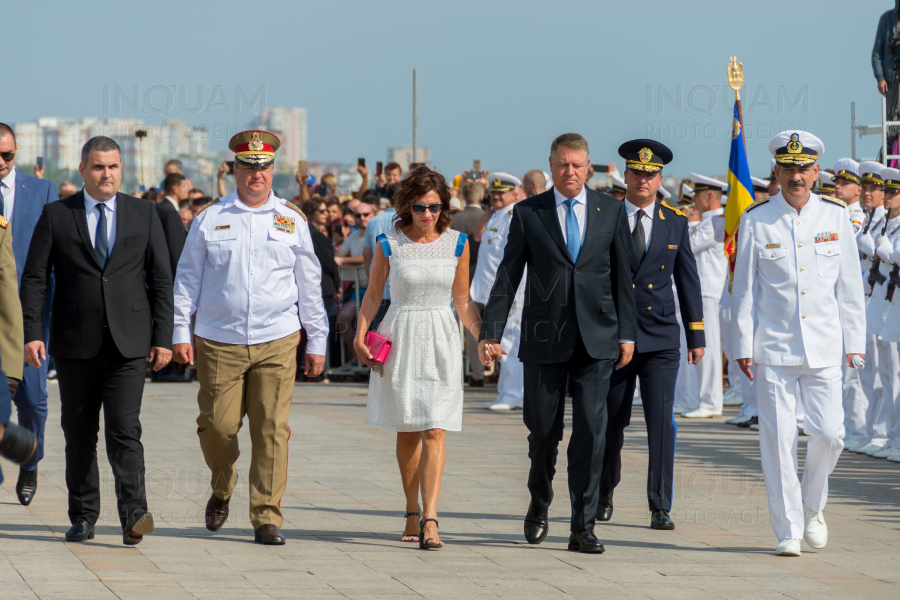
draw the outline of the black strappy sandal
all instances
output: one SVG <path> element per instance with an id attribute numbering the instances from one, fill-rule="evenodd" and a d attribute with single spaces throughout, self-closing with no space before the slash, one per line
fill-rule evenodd
<path id="1" fill-rule="evenodd" d="M 430 519 L 425 519 L 421 522 L 419 547 L 422 549 L 440 549 L 444 546 L 439 540 L 435 540 L 435 538 L 424 538 L 424 524 L 430 521 L 435 522 L 437 528 L 439 528 L 438 520 L 429 518 Z"/>
<path id="2" fill-rule="evenodd" d="M 401 538 L 401 542 L 409 543 L 413 543 L 420 542 L 421 536 L 418 534 L 413 533 L 411 534 L 402 533 Z M 407 519 L 412 516 L 420 516 L 420 513 L 416 512 L 406 512 L 403 517 Z M 407 537 L 415 539 L 402 539 Z"/>

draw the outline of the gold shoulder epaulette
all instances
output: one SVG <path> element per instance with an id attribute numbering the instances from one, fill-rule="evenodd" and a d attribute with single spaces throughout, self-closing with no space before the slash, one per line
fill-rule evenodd
<path id="1" fill-rule="evenodd" d="M 769 197 L 764 197 L 754 202 L 746 208 L 744 212 L 747 212 L 763 204 L 767 203 L 770 199 Z"/>
<path id="2" fill-rule="evenodd" d="M 4 216 L 0 215 L 0 228 L 6 229 L 7 227 L 9 222 Z"/>
<path id="3" fill-rule="evenodd" d="M 221 198 L 217 198 L 207 203 L 201 207 L 197 214 L 199 215 L 201 213 L 207 208 L 219 202 Z"/>
<path id="4" fill-rule="evenodd" d="M 285 201 L 286 206 L 297 212 L 303 219 L 304 221 L 308 221 L 306 216 L 299 207 L 298 207 L 293 203 L 289 201 Z"/>
<path id="5" fill-rule="evenodd" d="M 681 210 L 671 206 L 664 201 L 663 200 L 660 204 L 664 207 L 674 212 L 680 216 L 684 217 L 687 214 L 682 211 Z"/>
<path id="6" fill-rule="evenodd" d="M 820 196 L 821 199 L 838 205 L 843 207 L 847 206 L 846 202 L 843 201 L 832 196 Z"/>

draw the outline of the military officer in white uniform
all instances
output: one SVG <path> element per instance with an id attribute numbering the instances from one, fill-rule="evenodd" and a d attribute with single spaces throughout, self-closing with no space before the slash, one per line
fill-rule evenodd
<path id="1" fill-rule="evenodd" d="M 701 220 L 690 232 L 691 247 L 695 257 L 700 280 L 707 348 L 706 359 L 695 365 L 688 365 L 686 369 L 697 371 L 697 376 L 689 378 L 688 402 L 697 408 L 682 414 L 682 418 L 709 418 L 721 416 L 723 403 L 723 378 L 720 321 L 720 300 L 728 269 L 727 258 L 724 252 L 724 210 L 722 206 L 722 197 L 727 188 L 727 183 L 693 172 L 691 176 L 694 195 L 694 204 L 700 214 Z"/>
<path id="2" fill-rule="evenodd" d="M 522 185 L 518 178 L 507 173 L 495 172 L 490 177 L 491 211 L 486 211 L 481 221 L 476 227 L 476 241 L 480 241 L 476 270 L 470 291 L 473 299 L 482 311 L 489 298 L 505 248 L 513 212 L 513 204 L 521 200 L 517 191 Z M 489 410 L 516 410 L 522 408 L 524 396 L 524 375 L 522 363 L 518 358 L 525 284 L 524 276 L 516 294 L 513 308 L 501 340 L 501 347 L 508 353 L 500 359 L 500 376 L 498 382 L 498 398 L 484 407 Z"/>
<path id="3" fill-rule="evenodd" d="M 250 519 L 257 543 L 278 545 L 286 543 L 279 530 L 283 521 L 280 502 L 286 487 L 289 430 L 288 421 L 295 378 L 301 325 L 308 334 L 305 374 L 314 377 L 323 371 L 328 328 L 321 292 L 321 267 L 316 257 L 306 219 L 299 210 L 271 192 L 274 155 L 280 144 L 277 137 L 267 131 L 253 130 L 237 133 L 228 145 L 235 154 L 236 191 L 207 205 L 193 221 L 178 266 L 174 290 L 175 309 L 174 354 L 178 362 L 194 364 L 190 317 L 196 315 L 194 338 L 199 385 L 197 430 L 203 455 L 210 469 L 212 493 L 206 508 L 206 527 L 212 531 L 218 530 L 228 517 L 230 500 L 237 481 L 238 433 L 245 415 L 249 418 L 251 444 L 250 481 Z"/>
<path id="4" fill-rule="evenodd" d="M 819 174 L 818 157 L 825 151 L 821 140 L 804 131 L 792 130 L 777 134 L 768 145 L 777 162 L 775 175 L 782 190 L 773 197 L 755 202 L 745 211 L 741 223 L 733 285 L 733 313 L 738 325 L 734 349 L 741 369 L 756 381 L 762 469 L 766 486 L 771 524 L 779 541 L 776 550 L 777 555 L 799 556 L 801 538 L 816 549 L 827 544 L 827 528 L 822 512 L 827 502 L 828 480 L 842 449 L 842 365 L 865 353 L 865 306 L 857 255 L 858 250 L 846 206 L 835 198 L 822 198 L 810 192 Z M 801 487 L 796 470 L 797 431 L 795 405 L 802 400 L 806 417 L 804 426 L 809 438 Z M 833 343 L 839 335 L 844 345 Z"/>
<path id="5" fill-rule="evenodd" d="M 865 416 L 868 404 L 862 381 L 862 370 L 844 365 L 843 370 L 843 399 L 845 435 L 844 440 L 845 450 L 855 450 L 865 445 L 867 437 Z M 851 158 L 840 158 L 834 165 L 834 197 L 846 203 L 854 233 L 859 233 L 867 216 L 860 203 L 860 181 L 859 164 Z M 874 356 L 868 356 L 867 363 L 874 361 Z"/>

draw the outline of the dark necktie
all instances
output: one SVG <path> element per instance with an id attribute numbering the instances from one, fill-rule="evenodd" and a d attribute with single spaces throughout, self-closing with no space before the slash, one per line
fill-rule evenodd
<path id="1" fill-rule="evenodd" d="M 95 247 L 96 255 L 104 269 L 108 259 L 108 242 L 107 225 L 106 208 L 103 203 L 98 203 L 96 207 L 99 212 L 99 217 L 95 235 Z"/>
<path id="2" fill-rule="evenodd" d="M 642 260 L 646 246 L 645 235 L 642 223 L 642 219 L 646 213 L 640 208 L 636 213 L 635 226 L 632 232 L 633 243 L 639 260 Z"/>

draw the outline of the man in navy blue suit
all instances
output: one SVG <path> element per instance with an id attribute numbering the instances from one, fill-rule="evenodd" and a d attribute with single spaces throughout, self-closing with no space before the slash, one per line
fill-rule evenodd
<path id="1" fill-rule="evenodd" d="M 8 125 L 0 122 L 0 194 L 2 198 L 0 213 L 11 223 L 13 238 L 13 251 L 15 258 L 18 283 L 20 284 L 26 257 L 34 229 L 45 205 L 58 199 L 54 183 L 21 173 L 15 166 L 15 156 L 18 149 L 15 134 Z M 47 393 L 46 388 L 47 362 L 43 361 L 40 368 L 25 364 L 22 378 L 13 401 L 16 406 L 19 424 L 34 433 L 38 440 L 38 448 L 33 458 L 21 465 L 16 488 L 17 497 L 22 505 L 29 505 L 37 489 L 37 464 L 43 456 L 43 445 L 47 411 Z M 49 315 L 53 292 L 47 294 L 42 317 L 42 333 L 45 345 L 49 342 Z"/>
<path id="2" fill-rule="evenodd" d="M 680 356 L 680 326 L 676 318 L 676 292 L 684 326 L 691 365 L 703 358 L 705 342 L 701 288 L 695 259 L 690 245 L 687 218 L 664 201 L 657 202 L 657 193 L 662 181 L 662 169 L 673 157 L 670 149 L 655 140 L 637 139 L 621 145 L 618 152 L 626 161 L 625 180 L 627 187 L 624 203 L 628 226 L 626 236 L 633 281 L 637 320 L 636 350 L 630 363 L 612 373 L 607 400 L 608 414 L 597 517 L 597 521 L 609 521 L 613 512 L 612 498 L 614 489 L 620 480 L 621 462 L 620 455 L 624 439 L 624 430 L 630 422 L 636 379 L 640 379 L 642 402 L 648 435 L 649 457 L 647 490 L 652 529 L 674 530 L 674 524 L 669 515 L 672 503 L 676 425 L 673 418 L 674 391 Z"/>

